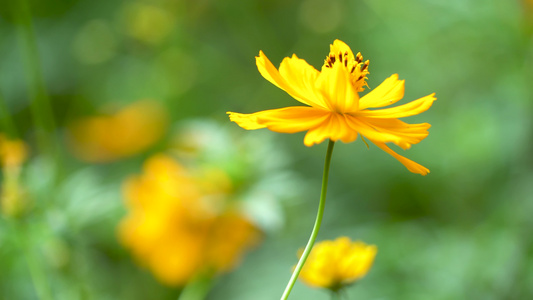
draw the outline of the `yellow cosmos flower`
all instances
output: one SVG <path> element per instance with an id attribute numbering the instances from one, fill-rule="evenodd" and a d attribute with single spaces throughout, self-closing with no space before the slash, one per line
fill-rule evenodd
<path id="1" fill-rule="evenodd" d="M 131 104 L 125 107 L 113 114 L 102 116 L 95 116 L 82 119 L 74 123 L 69 126 L 69 145 L 75 155 L 82 160 L 89 162 L 109 162 L 134 155 L 146 149 L 155 143 L 163 134 L 167 125 L 167 116 L 163 108 L 156 102 L 148 100 L 143 100 Z"/>
<path id="2" fill-rule="evenodd" d="M 376 245 L 368 245 L 359 241 L 352 242 L 348 237 L 340 237 L 333 241 L 323 241 L 315 245 L 310 254 L 300 274 L 299 279 L 310 286 L 315 287 L 327 288 L 335 291 L 362 278 L 367 274 L 373 263 L 377 250 Z"/>
<path id="3" fill-rule="evenodd" d="M 233 207 L 226 207 L 222 195 L 227 192 L 227 180 L 213 180 L 213 177 L 207 177 L 211 184 L 206 184 L 204 176 L 198 176 L 169 156 L 161 154 L 151 157 L 145 164 L 143 174 L 131 178 L 125 183 L 124 190 L 128 214 L 120 223 L 119 236 L 122 244 L 131 250 L 138 261 L 152 272 L 161 282 L 173 286 L 184 286 L 199 274 L 227 272 L 235 267 L 246 250 L 256 243 L 259 236 L 259 230 Z"/>
<path id="4" fill-rule="evenodd" d="M 24 141 L 16 139 L 12 140 L 0 133 L 0 165 L 2 168 L 2 181 L 0 181 L 0 211 L 6 216 L 10 216 L 12 217 L 20 215 L 24 212 L 27 206 L 27 193 L 20 181 L 22 164 L 25 162 L 28 156 L 28 147 Z"/>
<path id="5" fill-rule="evenodd" d="M 28 150 L 26 145 L 23 141 L 19 140 L 11 140 L 7 138 L 2 134 L 0 134 L 0 165 L 5 168 L 11 168 L 21 166 L 27 158 L 28 154 Z"/>
<path id="6" fill-rule="evenodd" d="M 372 91 L 361 97 L 357 94 L 365 90 L 369 61 L 364 62 L 361 53 L 354 55 L 351 49 L 342 41 L 336 39 L 330 48 L 330 52 L 320 72 L 303 60 L 294 55 L 283 60 L 278 71 L 261 50 L 255 61 L 262 76 L 300 102 L 309 106 L 296 106 L 262 111 L 250 114 L 228 112 L 230 119 L 243 128 L 249 130 L 267 128 L 275 132 L 288 133 L 307 131 L 304 140 L 306 147 L 320 143 L 326 139 L 348 143 L 356 140 L 358 134 L 367 138 L 383 150 L 401 162 L 409 171 L 424 175 L 428 173 L 428 169 L 396 153 L 385 144 L 391 142 L 405 149 L 409 149 L 411 145 L 419 142 L 427 136 L 430 123 L 408 124 L 397 119 L 418 114 L 427 110 L 436 98 L 432 94 L 406 104 L 390 108 L 376 109 L 396 103 L 404 97 L 404 80 L 399 80 L 397 74 L 392 75 Z"/>

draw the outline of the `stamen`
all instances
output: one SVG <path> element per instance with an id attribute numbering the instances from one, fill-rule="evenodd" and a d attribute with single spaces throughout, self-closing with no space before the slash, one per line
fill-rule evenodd
<path id="1" fill-rule="evenodd" d="M 356 56 L 356 59 L 357 63 L 361 63 L 363 59 L 363 58 L 360 52 L 358 52 Z"/>
<path id="2" fill-rule="evenodd" d="M 361 70 L 362 71 L 364 71 L 368 68 L 369 64 L 369 60 L 367 60 L 364 64 Z"/>

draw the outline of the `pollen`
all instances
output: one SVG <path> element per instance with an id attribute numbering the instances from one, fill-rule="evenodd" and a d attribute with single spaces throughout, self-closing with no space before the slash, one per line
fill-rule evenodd
<path id="1" fill-rule="evenodd" d="M 324 63 L 324 67 L 328 68 L 332 68 L 334 64 L 338 62 L 343 65 L 346 70 L 350 73 L 350 77 L 353 84 L 357 91 L 358 92 L 364 91 L 364 87 L 367 86 L 365 79 L 367 79 L 366 75 L 369 74 L 368 68 L 369 64 L 369 60 L 366 60 L 363 64 L 363 56 L 359 51 L 354 57 L 353 53 L 349 53 L 348 51 L 341 51 L 333 52 L 332 50 L 326 58 Z"/>

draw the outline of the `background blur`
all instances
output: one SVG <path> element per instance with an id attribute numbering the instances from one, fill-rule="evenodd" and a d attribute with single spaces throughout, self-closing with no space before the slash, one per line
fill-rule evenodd
<path id="1" fill-rule="evenodd" d="M 318 240 L 331 239 L 343 235 L 379 246 L 378 255 L 369 275 L 347 290 L 350 299 L 533 299 L 533 119 L 533 2 L 526 0 L 407 0 L 403 1 L 365 0 L 184 1 L 176 0 L 95 1 L 4 0 L 0 6 L 0 119 L 4 136 L 27 142 L 29 156 L 18 171 L 2 173 L 4 192 L 9 177 L 16 177 L 15 211 L 4 203 L 0 225 L 0 299 L 8 299 L 64 299 L 176 299 L 181 289 L 163 284 L 140 264 L 119 238 L 119 225 L 128 212 L 121 190 L 126 179 L 142 173 L 144 160 L 157 153 L 193 153 L 200 163 L 219 166 L 239 188 L 235 194 L 248 217 L 263 231 L 262 238 L 242 259 L 236 270 L 216 277 L 207 299 L 278 299 L 296 261 L 296 250 L 305 245 L 315 218 L 326 143 L 309 148 L 303 146 L 303 134 L 284 135 L 265 131 L 245 131 L 229 121 L 225 111 L 250 112 L 299 104 L 288 95 L 262 78 L 256 68 L 254 57 L 262 50 L 277 67 L 283 58 L 294 53 L 319 69 L 334 39 L 341 39 L 370 61 L 369 87 L 373 88 L 395 72 L 407 83 L 404 103 L 435 92 L 438 99 L 428 112 L 406 119 L 409 123 L 426 122 L 432 124 L 429 137 L 402 154 L 432 170 L 427 177 L 409 173 L 400 163 L 373 145 L 369 149 L 359 140 L 351 144 L 337 143 L 333 156 L 325 217 Z M 291 299 L 328 299 L 328 293 L 296 283 Z"/>

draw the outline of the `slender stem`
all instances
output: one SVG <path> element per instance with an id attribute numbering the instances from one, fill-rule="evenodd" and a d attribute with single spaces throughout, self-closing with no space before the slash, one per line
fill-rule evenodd
<path id="1" fill-rule="evenodd" d="M 0 127 L 3 130 L 1 131 L 8 134 L 8 138 L 21 138 L 18 134 L 11 115 L 9 111 L 9 109 L 5 99 L 2 93 L 2 91 L 0 91 L 0 118 L 1 122 Z"/>
<path id="2" fill-rule="evenodd" d="M 311 235 L 303 253 L 293 273 L 281 298 L 281 300 L 285 300 L 289 298 L 288 297 L 293 287 L 304 264 L 312 249 L 319 231 L 323 216 L 325 204 L 327 190 L 329 170 L 331 158 L 335 142 L 329 140 L 325 161 L 323 175 L 321 192 L 319 205 L 317 214 L 314 226 Z"/>
<path id="3" fill-rule="evenodd" d="M 27 0 L 20 0 L 11 2 L 13 15 L 17 23 L 18 36 L 24 62 L 25 74 L 27 79 L 28 95 L 30 99 L 30 108 L 38 147 L 40 152 L 52 158 L 59 171 L 60 167 L 60 153 L 59 144 L 54 135 L 54 131 L 56 128 L 52 107 L 45 82 L 39 54 L 29 1 Z"/>
<path id="4" fill-rule="evenodd" d="M 331 300 L 339 300 L 341 299 L 341 295 L 339 291 L 332 291 L 331 294 Z"/>
<path id="5" fill-rule="evenodd" d="M 201 300 L 205 299 L 211 288 L 212 282 L 212 276 L 200 276 L 186 285 L 181 292 L 178 298 L 180 300 Z"/>
<path id="6" fill-rule="evenodd" d="M 30 234 L 28 231 L 27 224 L 21 224 L 19 220 L 9 219 L 8 224 L 17 236 L 17 241 L 27 265 L 36 294 L 38 299 L 43 300 L 52 300 L 52 293 L 46 276 L 46 272 L 43 268 L 42 264 L 34 254 L 34 245 L 32 245 Z"/>

